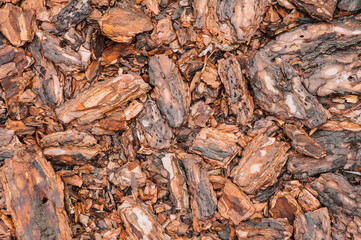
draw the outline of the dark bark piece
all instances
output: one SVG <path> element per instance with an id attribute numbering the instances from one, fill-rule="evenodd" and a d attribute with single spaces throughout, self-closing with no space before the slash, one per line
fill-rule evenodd
<path id="1" fill-rule="evenodd" d="M 318 197 L 322 205 L 327 207 L 331 213 L 332 229 L 332 239 L 357 239 L 361 237 L 360 227 L 361 225 L 360 221 L 361 217 L 360 199 L 360 190 L 359 186 L 352 186 L 342 175 L 331 173 L 323 174 L 317 179 L 311 183 L 311 187 L 318 193 Z"/>
<path id="2" fill-rule="evenodd" d="M 323 21 L 331 21 L 333 17 L 333 14 L 336 8 L 337 2 L 337 0 L 290 0 L 293 4 L 306 12 L 312 17 L 318 20 Z"/>
<path id="3" fill-rule="evenodd" d="M 352 11 L 357 11 L 361 9 L 361 1 L 359 0 L 341 0 L 340 2 L 339 0 L 337 7 L 342 10 L 347 11 L 354 12 Z"/>
<path id="4" fill-rule="evenodd" d="M 114 41 L 119 42 L 130 43 L 135 35 L 139 33 L 152 30 L 153 26 L 151 20 L 144 13 L 141 8 L 127 1 L 117 2 L 113 7 L 108 10 L 102 18 L 98 22 L 104 35 L 108 37 Z"/>
<path id="5" fill-rule="evenodd" d="M 66 73 L 76 72 L 86 69 L 82 61 L 80 54 L 69 47 L 69 46 L 61 44 L 61 39 L 50 34 L 44 31 L 38 31 L 36 34 L 39 39 L 41 47 L 43 51 L 44 57 L 51 61 L 55 64 L 59 66 L 65 74 Z"/>
<path id="6" fill-rule="evenodd" d="M 139 163 L 137 162 L 133 162 L 122 165 L 119 169 L 115 169 L 115 171 L 114 172 L 109 174 L 109 181 L 123 190 L 128 187 L 130 187 L 135 184 L 140 187 L 144 186 L 147 180 L 145 173 L 143 172 Z"/>
<path id="7" fill-rule="evenodd" d="M 331 240 L 331 223 L 327 208 L 320 208 L 320 209 L 297 216 L 294 223 L 295 235 L 295 240 L 319 240 L 317 239 Z"/>
<path id="8" fill-rule="evenodd" d="M 194 152 L 203 156 L 206 160 L 212 164 L 218 165 L 222 167 L 226 167 L 230 161 L 234 158 L 239 151 L 240 151 L 237 145 L 238 140 L 235 134 L 211 128 L 206 127 L 201 130 L 198 134 L 193 142 L 191 149 Z"/>
<path id="9" fill-rule="evenodd" d="M 182 161 L 184 165 L 186 171 L 187 177 L 187 181 L 191 194 L 191 206 L 193 214 L 193 228 L 196 232 L 200 232 L 202 230 L 208 229 L 212 224 L 217 205 L 217 199 L 214 191 L 210 182 L 209 182 L 207 170 L 204 167 L 203 159 L 196 155 L 186 154 L 182 153 L 178 155 Z"/>
<path id="10" fill-rule="evenodd" d="M 5 193 L 7 207 L 11 213 L 18 239 L 71 239 L 71 231 L 68 222 L 68 218 L 64 206 L 64 185 L 59 176 L 54 171 L 50 164 L 42 155 L 40 150 L 27 147 L 23 147 L 17 151 L 11 160 L 7 160 L 2 170 L 2 176 L 1 181 L 3 185 Z"/>
<path id="11" fill-rule="evenodd" d="M 327 154 L 326 153 L 320 145 L 310 137 L 309 136 L 304 130 L 296 126 L 297 125 L 287 123 L 284 127 L 284 131 L 287 136 L 292 140 L 291 144 L 295 149 L 297 151 L 302 154 L 316 158 L 320 158 L 325 156 Z"/>
<path id="12" fill-rule="evenodd" d="M 54 22 L 56 26 L 60 31 L 64 31 L 70 27 L 75 25 L 79 23 L 85 19 L 90 15 L 92 11 L 92 7 L 90 5 L 91 0 L 71 0 L 60 12 L 59 14 L 54 17 Z"/>
<path id="13" fill-rule="evenodd" d="M 19 146 L 18 145 L 19 141 L 15 136 L 14 138 L 15 132 L 16 131 L 12 130 L 3 128 L 0 127 L 0 161 L 4 160 L 6 158 L 11 158 L 13 155 L 15 151 Z"/>
<path id="14" fill-rule="evenodd" d="M 318 159 L 301 156 L 295 156 L 290 158 L 288 162 L 288 171 L 296 175 L 296 177 L 301 177 L 312 176 L 321 173 L 343 168 L 349 170 L 361 167 L 360 155 L 361 151 L 360 143 L 361 137 L 361 133 L 359 132 L 341 131 L 343 132 L 323 131 L 316 131 L 311 138 L 321 145 L 326 152 L 326 157 Z"/>
<path id="15" fill-rule="evenodd" d="M 360 191 L 359 187 L 352 186 L 344 177 L 338 174 L 330 173 L 325 173 L 311 183 L 311 187 L 318 193 L 321 204 L 325 206 L 335 215 L 342 214 L 361 217 L 361 210 L 360 206 L 361 202 Z"/>
<path id="16" fill-rule="evenodd" d="M 126 228 L 127 233 L 131 239 L 142 240 L 148 239 L 151 240 L 161 240 L 165 239 L 164 228 L 160 224 L 155 216 L 153 215 L 145 204 L 138 202 L 128 197 L 127 197 L 118 210 Z"/>
<path id="17" fill-rule="evenodd" d="M 161 158 L 163 166 L 168 172 L 169 174 L 169 187 L 171 194 L 172 199 L 176 210 L 180 210 L 184 212 L 185 211 L 189 209 L 189 200 L 188 189 L 186 184 L 186 180 L 183 172 L 180 167 L 178 160 L 175 156 L 174 154 L 167 153 Z"/>
<path id="18" fill-rule="evenodd" d="M 155 86 L 154 90 L 157 96 L 157 103 L 161 112 L 165 115 L 169 122 L 170 126 L 175 127 L 179 127 L 186 119 L 188 115 L 190 103 L 190 93 L 187 84 L 183 81 L 177 66 L 173 62 L 168 56 L 164 55 L 157 55 L 150 58 L 149 63 L 149 71 L 150 83 Z"/>
<path id="19" fill-rule="evenodd" d="M 232 170 L 231 177 L 233 177 L 233 182 L 237 184 L 243 191 L 249 194 L 253 194 L 260 189 L 264 189 L 274 184 L 277 180 L 277 178 L 280 173 L 282 168 L 286 162 L 287 158 L 287 154 L 286 153 L 290 146 L 287 143 L 279 141 L 275 138 L 261 134 L 254 138 L 247 146 L 237 166 Z"/>
<path id="20" fill-rule="evenodd" d="M 30 44 L 29 49 L 35 61 L 33 65 L 34 71 L 38 78 L 34 83 L 35 83 L 33 87 L 34 91 L 39 94 L 40 97 L 45 105 L 49 105 L 54 107 L 58 106 L 64 102 L 63 86 L 61 77 L 56 69 L 55 65 L 52 62 L 45 58 L 41 52 L 41 48 L 40 43 L 38 38 L 35 38 L 33 42 Z"/>
<path id="21" fill-rule="evenodd" d="M 250 95 L 248 90 L 247 83 L 243 75 L 241 70 L 240 65 L 233 55 L 226 59 L 218 62 L 218 72 L 225 89 L 228 96 L 230 108 L 233 113 L 237 116 L 237 120 L 238 124 L 244 125 L 251 121 L 253 117 L 253 113 L 254 107 L 253 99 Z"/>
<path id="22" fill-rule="evenodd" d="M 0 10 L 0 30 L 4 35 L 14 46 L 18 47 L 23 45 L 27 42 L 32 40 L 34 36 L 35 23 L 34 12 L 31 10 L 24 10 L 19 7 L 9 3 L 6 3 Z"/>
<path id="23" fill-rule="evenodd" d="M 43 152 L 46 157 L 51 158 L 55 162 L 64 164 L 69 165 L 80 165 L 84 164 L 89 160 L 96 156 L 101 150 L 101 146 L 97 144 L 97 140 L 91 134 L 84 132 L 80 132 L 74 129 L 70 129 L 64 132 L 58 132 L 47 135 L 40 140 L 40 144 L 43 149 Z"/>
<path id="24" fill-rule="evenodd" d="M 261 218 L 263 219 L 252 220 L 240 223 L 236 228 L 236 233 L 239 239 L 247 239 L 254 240 L 267 239 L 272 240 L 291 239 L 293 231 L 293 227 L 290 225 L 286 219 Z"/>
<path id="25" fill-rule="evenodd" d="M 164 149 L 170 147 L 173 136 L 172 130 L 169 126 L 167 122 L 163 118 L 157 106 L 154 101 L 148 100 L 145 104 L 144 110 L 142 111 L 137 119 L 137 127 L 138 137 L 143 148 L 149 148 L 147 147 L 158 149 Z"/>
<path id="26" fill-rule="evenodd" d="M 302 209 L 301 208 L 296 200 L 292 195 L 291 193 L 287 192 L 283 192 L 279 191 L 272 197 L 269 203 L 269 211 L 270 215 L 274 218 L 286 218 L 290 223 L 294 223 L 293 222 L 298 215 L 303 213 Z"/>
<path id="27" fill-rule="evenodd" d="M 221 215 L 227 219 L 231 219 L 234 224 L 237 225 L 241 222 L 249 218 L 255 211 L 254 207 L 248 196 L 244 193 L 235 185 L 228 179 L 223 189 L 223 194 L 218 203 L 218 210 Z"/>
<path id="28" fill-rule="evenodd" d="M 149 85 L 143 81 L 141 77 L 133 75 L 127 75 L 123 74 L 115 78 L 110 78 L 105 81 L 96 83 L 92 88 L 80 94 L 74 99 L 68 101 L 56 109 L 56 112 L 60 120 L 65 123 L 68 123 L 77 118 L 81 124 L 88 123 L 101 118 L 108 112 L 118 107 L 122 104 L 130 100 L 135 99 L 146 93 L 149 89 Z"/>
<path id="29" fill-rule="evenodd" d="M 256 53 L 251 62 L 251 67 L 250 71 L 251 79 L 251 83 L 256 101 L 263 109 L 273 114 L 282 119 L 296 119 L 301 121 L 309 127 L 315 127 L 325 122 L 329 116 L 328 111 L 324 109 L 315 97 L 308 93 L 302 84 L 302 77 L 298 76 L 292 66 L 286 62 L 281 63 L 280 66 L 275 63 L 274 64 L 262 49 L 261 51 Z"/>
<path id="30" fill-rule="evenodd" d="M 164 18 L 160 20 L 159 20 L 156 26 L 151 35 L 151 39 L 158 44 L 168 44 L 177 38 L 173 28 L 171 19 L 169 18 Z"/>

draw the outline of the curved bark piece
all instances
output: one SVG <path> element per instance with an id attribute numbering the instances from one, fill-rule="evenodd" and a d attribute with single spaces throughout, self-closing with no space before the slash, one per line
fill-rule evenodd
<path id="1" fill-rule="evenodd" d="M 68 240 L 72 239 L 67 215 L 64 206 L 64 185 L 60 178 L 54 171 L 49 162 L 43 157 L 40 149 L 36 149 L 29 147 L 24 147 L 16 152 L 11 160 L 7 159 L 2 171 L 1 181 L 5 191 L 6 201 L 7 207 L 11 212 L 15 227 L 17 238 L 27 240 L 47 239 Z"/>

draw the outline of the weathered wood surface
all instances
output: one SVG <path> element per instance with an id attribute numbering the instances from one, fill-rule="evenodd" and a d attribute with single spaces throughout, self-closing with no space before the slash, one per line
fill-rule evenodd
<path id="1" fill-rule="evenodd" d="M 4 189 L 6 200 L 6 205 L 11 214 L 16 230 L 17 239 L 71 239 L 71 233 L 67 214 L 64 207 L 64 185 L 61 179 L 54 171 L 51 165 L 44 157 L 39 149 L 28 146 L 21 146 L 11 159 L 7 159 L 5 164 L 1 172 L 1 182 Z"/>

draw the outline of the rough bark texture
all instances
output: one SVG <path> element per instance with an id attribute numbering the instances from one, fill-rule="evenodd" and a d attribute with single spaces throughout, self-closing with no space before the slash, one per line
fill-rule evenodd
<path id="1" fill-rule="evenodd" d="M 18 239 L 71 239 L 70 228 L 68 224 L 68 217 L 64 208 L 64 185 L 59 176 L 55 173 L 50 164 L 38 150 L 29 146 L 22 146 L 14 155 L 12 158 L 7 160 L 2 170 L 1 182 L 4 188 L 7 207 L 11 213 L 16 229 L 16 235 Z"/>
<path id="2" fill-rule="evenodd" d="M 250 239 L 254 240 L 259 239 L 270 239 L 274 240 L 279 239 L 290 239 L 292 235 L 293 231 L 293 227 L 289 224 L 287 220 L 283 219 L 264 218 L 260 219 L 243 222 L 236 227 L 236 233 L 239 239 Z"/>

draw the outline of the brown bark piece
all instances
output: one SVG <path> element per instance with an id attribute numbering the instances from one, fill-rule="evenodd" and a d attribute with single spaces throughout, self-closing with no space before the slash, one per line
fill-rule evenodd
<path id="1" fill-rule="evenodd" d="M 274 218 L 287 218 L 290 223 L 294 223 L 293 222 L 297 216 L 298 215 L 303 213 L 302 209 L 301 208 L 294 197 L 288 192 L 283 192 L 279 191 L 272 197 L 269 203 L 269 211 L 270 215 Z"/>
<path id="2" fill-rule="evenodd" d="M 237 166 L 232 170 L 231 177 L 233 177 L 233 181 L 244 191 L 249 194 L 254 194 L 257 190 L 265 188 L 274 184 L 277 180 L 277 178 L 280 173 L 282 168 L 286 162 L 287 158 L 287 154 L 286 153 L 290 146 L 287 143 L 279 141 L 275 138 L 260 134 L 251 141 L 246 147 L 242 157 Z"/>
<path id="3" fill-rule="evenodd" d="M 143 148 L 147 148 L 147 147 L 159 149 L 169 148 L 173 137 L 172 129 L 169 127 L 168 122 L 163 119 L 157 106 L 154 101 L 148 100 L 145 104 L 144 110 L 140 114 L 137 120 L 137 127 L 138 137 L 141 143 Z"/>
<path id="4" fill-rule="evenodd" d="M 253 99 L 250 95 L 248 88 L 247 83 L 243 75 L 239 64 L 235 57 L 232 55 L 224 60 L 219 61 L 218 66 L 218 72 L 220 76 L 222 82 L 224 86 L 229 99 L 229 103 L 231 111 L 237 116 L 237 123 L 244 125 L 251 121 L 253 117 L 253 113 L 254 107 Z"/>
<path id="5" fill-rule="evenodd" d="M 7 160 L 2 170 L 2 176 L 1 181 L 3 185 L 5 193 L 7 207 L 11 213 L 18 239 L 71 239 L 71 231 L 68 222 L 68 218 L 64 206 L 64 185 L 60 178 L 54 171 L 49 162 L 42 156 L 41 151 L 29 147 L 19 148 L 11 160 Z"/>
<path id="6" fill-rule="evenodd" d="M 231 219 L 234 224 L 237 225 L 241 222 L 249 218 L 256 211 L 252 203 L 246 194 L 245 194 L 235 185 L 228 179 L 223 189 L 223 194 L 218 203 L 218 209 L 221 215 L 227 219 Z"/>
<path id="7" fill-rule="evenodd" d="M 312 17 L 318 20 L 323 21 L 331 21 L 333 17 L 333 14 L 336 8 L 337 2 L 337 0 L 290 0 L 293 4 L 306 12 Z"/>
<path id="8" fill-rule="evenodd" d="M 295 240 L 319 240 L 317 239 L 331 240 L 331 223 L 327 208 L 320 208 L 320 209 L 297 216 L 297 217 L 294 223 L 295 235 Z"/>
<path id="9" fill-rule="evenodd" d="M 0 30 L 4 35 L 14 46 L 18 47 L 23 45 L 27 42 L 32 40 L 34 36 L 35 23 L 34 12 L 31 10 L 24 10 L 19 7 L 9 3 L 6 3 L 0 10 Z"/>
<path id="10" fill-rule="evenodd" d="M 126 102 L 135 99 L 144 94 L 149 90 L 149 85 L 144 82 L 139 76 L 123 74 L 115 78 L 110 78 L 105 81 L 96 83 L 92 88 L 80 94 L 75 98 L 65 103 L 56 109 L 56 112 L 60 120 L 65 123 L 68 123 L 76 118 L 82 124 L 91 122 L 104 116 L 108 112 Z"/>
<path id="11" fill-rule="evenodd" d="M 104 35 L 116 42 L 130 43 L 135 35 L 142 32 L 152 30 L 153 26 L 151 20 L 144 13 L 139 7 L 127 1 L 117 2 L 113 7 L 108 10 L 102 18 L 98 22 Z"/>
<path id="12" fill-rule="evenodd" d="M 308 93 L 302 84 L 302 77 L 298 76 L 294 69 L 290 64 L 283 62 L 280 66 L 270 61 L 265 52 L 262 50 L 256 53 L 251 63 L 251 68 L 250 72 L 251 76 L 251 83 L 256 101 L 263 109 L 273 114 L 282 119 L 295 119 L 300 120 L 309 127 L 315 127 L 325 122 L 329 116 L 329 113 L 322 106 L 315 97 Z"/>
<path id="13" fill-rule="evenodd" d="M 189 207 L 189 200 L 188 189 L 186 184 L 186 180 L 184 174 L 181 169 L 178 161 L 179 161 L 175 156 L 174 154 L 167 153 L 161 158 L 164 168 L 168 171 L 169 175 L 169 186 L 173 202 L 174 202 L 175 208 L 177 210 L 185 211 L 190 208 Z"/>
<path id="14" fill-rule="evenodd" d="M 92 7 L 90 5 L 90 1 L 88 0 L 71 0 L 60 12 L 59 14 L 54 17 L 54 24 L 55 22 L 57 28 L 61 31 L 63 31 L 67 29 L 71 26 L 75 25 L 79 23 L 85 19 L 90 15 L 92 11 Z"/>
<path id="15" fill-rule="evenodd" d="M 97 144 L 97 140 L 90 134 L 85 132 L 81 132 L 71 129 L 64 132 L 58 132 L 47 135 L 40 140 L 40 144 L 43 149 L 43 152 L 46 157 L 52 158 L 53 161 L 64 164 L 71 165 L 81 165 L 85 163 L 92 158 L 101 151 L 101 147 Z"/>
<path id="16" fill-rule="evenodd" d="M 173 28 L 171 19 L 167 18 L 162 18 L 164 19 L 159 20 L 156 26 L 151 35 L 152 40 L 157 43 L 160 44 L 168 44 L 177 38 Z"/>
<path id="17" fill-rule="evenodd" d="M 193 142 L 191 149 L 194 152 L 203 156 L 206 160 L 212 164 L 218 165 L 222 167 L 226 167 L 230 161 L 234 158 L 239 151 L 237 144 L 238 139 L 235 134 L 211 128 L 206 127 L 201 130 L 198 134 Z"/>
<path id="18" fill-rule="evenodd" d="M 326 153 L 320 145 L 310 137 L 309 136 L 304 130 L 293 124 L 286 123 L 284 127 L 284 131 L 287 136 L 292 140 L 291 144 L 295 149 L 297 151 L 302 154 L 316 158 L 320 158 L 325 156 L 327 154 Z"/>
<path id="19" fill-rule="evenodd" d="M 321 205 L 317 198 L 311 194 L 308 190 L 304 189 L 298 194 L 297 201 L 302 208 L 305 212 L 313 211 L 321 207 Z"/>
<path id="20" fill-rule="evenodd" d="M 212 224 L 212 220 L 216 211 L 217 203 L 217 199 L 214 191 L 210 182 L 209 182 L 207 170 L 204 167 L 203 159 L 196 155 L 188 154 L 180 154 L 179 156 L 183 163 L 186 170 L 187 178 L 187 182 L 191 193 L 191 206 L 193 214 L 193 229 L 198 232 L 202 230 L 208 229 Z"/>
<path id="21" fill-rule="evenodd" d="M 330 131 L 317 131 L 312 135 L 312 139 L 322 146 L 326 153 L 326 157 L 318 159 L 301 156 L 295 156 L 290 158 L 287 165 L 288 171 L 294 174 L 298 177 L 312 176 L 321 173 L 343 168 L 351 170 L 361 166 L 360 158 L 361 150 L 359 141 L 361 140 L 361 132 L 340 131 L 336 132 Z"/>
<path id="22" fill-rule="evenodd" d="M 190 111 L 189 125 L 193 125 L 201 127 L 206 127 L 206 123 L 207 123 L 210 117 L 213 113 L 213 112 L 212 108 L 208 105 L 203 102 L 205 101 L 198 101 L 191 106 Z"/>
<path id="23" fill-rule="evenodd" d="M 123 190 L 128 187 L 133 186 L 131 185 L 135 184 L 140 187 L 143 187 L 147 181 L 145 173 L 143 172 L 139 163 L 137 162 L 132 162 L 123 165 L 118 169 L 116 169 L 113 174 L 112 172 L 109 176 L 109 181 L 118 186 Z"/>
<path id="24" fill-rule="evenodd" d="M 342 10 L 347 11 L 351 11 L 349 12 L 360 10 L 361 8 L 361 1 L 359 0 L 341 0 L 340 2 L 339 0 L 337 7 Z"/>
<path id="25" fill-rule="evenodd" d="M 127 197 L 118 210 L 126 228 L 128 235 L 131 239 L 142 240 L 148 239 L 151 240 L 161 240 L 165 239 L 164 228 L 160 224 L 157 219 L 143 203 L 140 203 L 132 199 Z"/>
<path id="26" fill-rule="evenodd" d="M 169 57 L 165 55 L 157 55 L 150 58 L 149 63 L 149 71 L 150 83 L 155 86 L 154 90 L 157 96 L 157 103 L 161 112 L 165 115 L 169 122 L 170 126 L 175 127 L 179 127 L 186 119 L 188 115 L 190 103 L 190 94 L 188 85 L 184 82 L 177 67 Z"/>
<path id="27" fill-rule="evenodd" d="M 236 233 L 239 239 L 247 239 L 254 240 L 267 239 L 271 240 L 284 239 L 291 239 L 293 231 L 293 227 L 288 223 L 287 219 L 262 218 L 262 219 L 253 220 L 240 223 L 236 228 Z"/>

